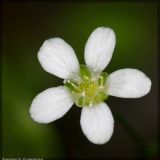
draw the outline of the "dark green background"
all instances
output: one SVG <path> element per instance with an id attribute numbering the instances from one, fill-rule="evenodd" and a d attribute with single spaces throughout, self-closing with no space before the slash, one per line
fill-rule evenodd
<path id="1" fill-rule="evenodd" d="M 156 156 L 157 152 L 157 79 L 157 3 L 35 3 L 3 3 L 2 14 L 2 41 L 3 63 L 3 157 L 51 157 L 60 158 L 64 157 L 75 158 L 112 157 L 110 158 L 123 157 Z M 92 144 L 86 139 L 81 130 L 79 121 L 81 110 L 74 105 L 68 113 L 62 118 L 52 123 L 46 125 L 38 124 L 31 119 L 29 113 L 29 107 L 34 97 L 39 93 L 48 88 L 55 86 L 62 85 L 62 80 L 44 71 L 39 64 L 37 57 L 37 53 L 44 40 L 53 37 L 61 37 L 73 47 L 79 59 L 80 63 L 84 63 L 84 47 L 88 37 L 92 30 L 100 26 L 112 27 L 116 34 L 116 45 L 111 62 L 105 70 L 109 73 L 121 68 L 136 68 L 144 72 L 152 81 L 152 85 L 151 92 L 143 98 L 137 99 L 125 99 L 110 97 L 107 101 L 115 118 L 115 128 L 113 136 L 109 142 L 101 146 Z M 124 118 L 117 118 L 117 113 Z"/>

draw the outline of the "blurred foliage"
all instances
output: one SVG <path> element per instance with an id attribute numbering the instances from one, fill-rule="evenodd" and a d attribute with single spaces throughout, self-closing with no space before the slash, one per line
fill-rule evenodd
<path id="1" fill-rule="evenodd" d="M 13 157 L 11 156 L 24 157 L 24 156 L 31 157 L 63 157 L 63 147 L 60 138 L 56 129 L 56 127 L 52 128 L 46 125 L 35 123 L 31 118 L 29 114 L 29 107 L 31 103 L 31 99 L 33 98 L 34 88 L 27 84 L 22 72 L 17 71 L 13 64 L 5 62 L 7 61 L 4 59 L 3 76 L 3 144 L 4 144 L 3 148 L 3 152 L 4 156 L 8 156 Z M 26 72 L 30 72 L 26 66 Z"/>

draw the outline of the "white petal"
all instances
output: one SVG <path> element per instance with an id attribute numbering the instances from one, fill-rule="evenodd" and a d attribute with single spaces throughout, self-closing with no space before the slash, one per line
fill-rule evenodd
<path id="1" fill-rule="evenodd" d="M 105 69 L 105 68 L 111 60 L 113 51 L 115 46 L 116 40 L 114 31 L 112 29 L 103 27 L 98 27 L 100 28 L 95 29 L 90 36 L 86 44 L 85 49 L 85 61 L 88 67 L 94 71 L 97 72 L 99 72 Z"/>
<path id="2" fill-rule="evenodd" d="M 59 38 L 51 38 L 53 39 L 49 39 L 44 42 L 38 53 L 38 58 L 42 66 L 46 71 L 59 77 L 65 79 L 69 78 L 68 79 L 79 72 L 79 63 L 76 56 L 74 51 L 69 44 L 68 44 L 63 40 Z"/>
<path id="3" fill-rule="evenodd" d="M 92 107 L 83 107 L 82 111 L 81 116 L 80 122 L 82 130 L 85 135 L 92 143 L 99 144 L 103 144 L 107 142 L 111 137 L 113 132 L 114 124 L 114 120 L 111 112 L 109 108 L 106 104 L 102 102 Z"/>
<path id="4" fill-rule="evenodd" d="M 110 74 L 106 82 L 107 88 L 108 86 L 107 93 L 108 95 L 117 96 L 115 97 L 130 98 L 136 98 L 141 97 L 145 95 L 150 91 L 151 87 L 151 80 L 142 72 L 136 69 L 120 69 Z"/>
<path id="5" fill-rule="evenodd" d="M 68 91 L 65 87 L 61 86 L 58 87 L 50 88 L 42 92 L 35 97 L 31 105 L 30 112 L 31 116 L 36 122 L 43 123 L 48 123 L 60 118 L 70 109 L 74 102 L 73 101 Z"/>

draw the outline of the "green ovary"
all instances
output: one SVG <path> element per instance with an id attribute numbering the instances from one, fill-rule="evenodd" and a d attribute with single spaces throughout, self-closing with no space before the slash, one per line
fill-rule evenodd
<path id="1" fill-rule="evenodd" d="M 78 107 L 89 106 L 96 104 L 102 101 L 107 98 L 106 91 L 106 87 L 105 82 L 107 77 L 107 73 L 103 72 L 97 75 L 98 74 L 94 75 L 89 71 L 85 65 L 81 65 L 80 68 L 80 80 L 76 81 L 70 80 L 66 80 L 64 84 L 71 92 L 72 95 L 75 102 Z"/>

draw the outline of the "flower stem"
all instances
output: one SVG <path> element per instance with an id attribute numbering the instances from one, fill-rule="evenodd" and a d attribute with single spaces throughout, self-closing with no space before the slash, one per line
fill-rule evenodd
<path id="1" fill-rule="evenodd" d="M 140 157 L 143 158 L 148 156 L 148 146 L 141 136 L 136 132 L 133 128 L 121 114 L 116 114 L 118 113 L 114 114 L 114 116 L 115 120 L 119 122 L 129 135 L 134 141 L 137 147 Z"/>

